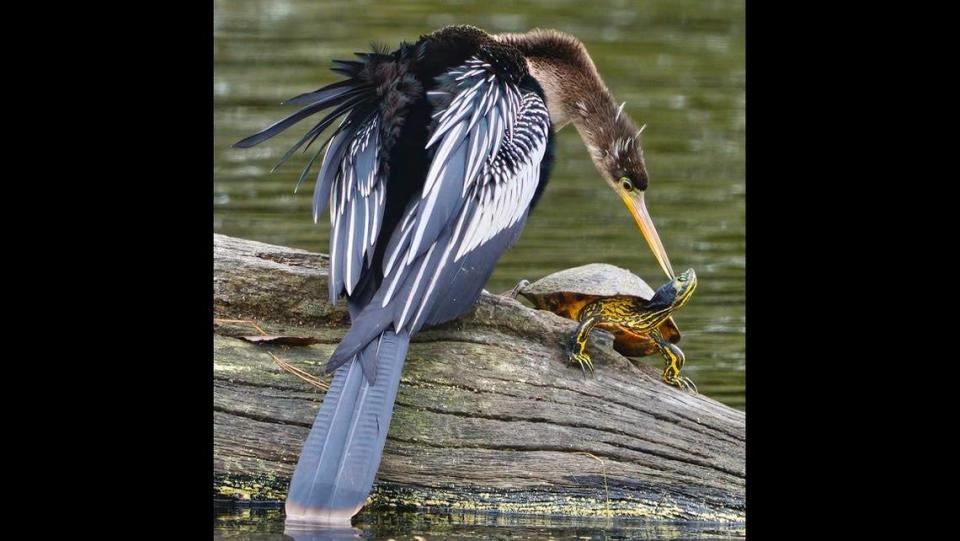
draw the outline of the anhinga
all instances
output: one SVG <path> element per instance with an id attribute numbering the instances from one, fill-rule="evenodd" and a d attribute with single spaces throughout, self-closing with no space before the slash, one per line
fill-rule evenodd
<path id="1" fill-rule="evenodd" d="M 580 40 L 556 31 L 493 35 L 466 25 L 441 29 L 395 51 L 358 54 L 358 61 L 335 61 L 333 70 L 349 78 L 286 101 L 304 108 L 234 146 L 251 148 L 316 112 L 334 108 L 284 155 L 280 164 L 341 117 L 339 126 L 300 174 L 301 183 L 325 147 L 314 193 L 314 221 L 329 203 L 331 224 L 329 286 L 331 303 L 345 291 L 353 324 L 325 366 L 326 372 L 336 371 L 293 474 L 286 506 L 287 521 L 319 523 L 345 522 L 363 506 L 378 468 L 410 337 L 424 326 L 448 321 L 466 312 L 479 296 L 501 254 L 515 242 L 547 182 L 553 160 L 554 131 L 573 122 L 603 179 L 625 202 L 665 273 L 673 279 L 671 266 L 643 201 L 648 182 L 637 127 L 614 101 Z"/>

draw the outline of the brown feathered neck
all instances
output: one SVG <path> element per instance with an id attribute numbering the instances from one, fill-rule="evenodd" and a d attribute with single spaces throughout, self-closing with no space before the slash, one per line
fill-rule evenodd
<path id="1" fill-rule="evenodd" d="M 584 45 L 576 37 L 554 30 L 534 30 L 526 33 L 511 33 L 494 35 L 493 39 L 518 49 L 526 59 L 530 73 L 542 86 L 546 95 L 547 104 L 555 129 L 560 129 L 569 123 L 573 123 L 587 147 L 597 167 L 615 179 L 625 172 L 644 188 L 646 183 L 646 173 L 639 141 L 640 131 L 607 89 Z"/>

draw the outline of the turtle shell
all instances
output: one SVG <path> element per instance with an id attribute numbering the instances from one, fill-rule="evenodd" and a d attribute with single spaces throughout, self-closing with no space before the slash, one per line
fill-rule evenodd
<path id="1" fill-rule="evenodd" d="M 594 263 L 553 273 L 527 286 L 519 292 L 537 308 L 550 311 L 565 318 L 577 320 L 580 310 L 587 304 L 600 297 L 627 296 L 650 300 L 656 293 L 646 282 L 628 270 L 610 264 Z M 635 334 L 617 324 L 604 322 L 597 326 L 614 334 L 616 350 L 627 356 L 644 356 L 659 351 L 654 342 L 648 335 Z M 673 318 L 669 317 L 658 328 L 665 339 L 673 343 L 680 341 L 681 334 Z"/>
<path id="2" fill-rule="evenodd" d="M 543 297 L 556 294 L 570 293 L 596 297 L 627 296 L 638 297 L 648 300 L 653 297 L 654 291 L 646 282 L 628 270 L 610 264 L 594 263 L 553 273 L 525 287 L 521 293 L 533 301 L 532 297 Z"/>

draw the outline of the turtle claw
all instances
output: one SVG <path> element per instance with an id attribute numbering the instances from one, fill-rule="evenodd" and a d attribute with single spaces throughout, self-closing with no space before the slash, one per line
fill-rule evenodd
<path id="1" fill-rule="evenodd" d="M 587 373 L 585 368 L 589 368 L 591 377 L 595 374 L 593 365 L 591 357 L 585 353 L 572 353 L 570 357 L 571 362 L 575 362 L 579 363 L 581 370 L 586 378 Z"/>
<path id="2" fill-rule="evenodd" d="M 689 378 L 684 376 L 679 378 L 678 377 L 678 381 L 680 388 L 692 394 L 698 394 L 698 390 L 696 386 L 693 381 Z"/>
<path id="3" fill-rule="evenodd" d="M 529 281 L 525 279 L 521 279 L 512 289 L 501 294 L 501 296 L 504 296 L 516 299 L 519 293 L 528 286 L 531 285 Z"/>
<path id="4" fill-rule="evenodd" d="M 588 335 L 594 327 L 599 321 L 599 318 L 595 316 L 590 316 L 580 322 L 575 332 L 569 338 L 565 345 L 565 350 L 571 362 L 575 361 L 579 364 L 584 375 L 586 378 L 586 368 L 589 368 L 591 376 L 595 374 L 592 360 L 586 349 Z"/>
<path id="5" fill-rule="evenodd" d="M 670 375 L 664 374 L 663 382 L 692 394 L 699 394 L 696 386 L 692 380 L 685 376 L 674 375 L 671 377 Z"/>

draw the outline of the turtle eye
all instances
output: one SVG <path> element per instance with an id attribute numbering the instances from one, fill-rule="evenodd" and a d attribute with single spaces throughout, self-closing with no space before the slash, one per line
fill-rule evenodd
<path id="1" fill-rule="evenodd" d="M 624 190 L 629 192 L 634 190 L 634 187 L 632 181 L 627 177 L 621 177 L 620 180 L 622 186 Z"/>

